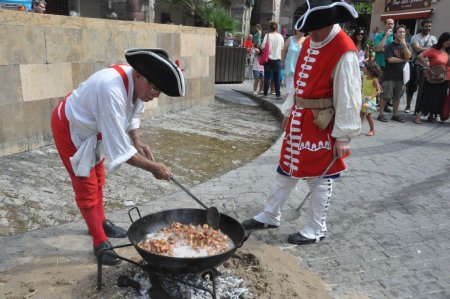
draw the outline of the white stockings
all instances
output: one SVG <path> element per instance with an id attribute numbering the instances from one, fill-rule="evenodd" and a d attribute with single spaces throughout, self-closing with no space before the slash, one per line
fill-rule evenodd
<path id="1" fill-rule="evenodd" d="M 325 178 L 321 179 L 313 178 L 315 179 L 307 179 L 307 183 L 312 193 L 309 200 L 308 215 L 307 221 L 304 227 L 300 232 L 303 236 L 312 239 L 317 239 L 326 235 L 326 216 L 332 193 L 332 179 Z M 281 210 L 293 189 L 298 184 L 298 179 L 293 178 L 286 176 L 277 173 L 276 181 L 276 185 L 272 191 L 270 196 L 266 202 L 264 211 L 254 217 L 255 220 L 266 224 L 279 226 L 281 218 Z"/>

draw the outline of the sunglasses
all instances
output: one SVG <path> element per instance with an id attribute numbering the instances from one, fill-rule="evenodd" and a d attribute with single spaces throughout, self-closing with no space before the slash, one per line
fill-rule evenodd
<path id="1" fill-rule="evenodd" d="M 364 36 L 364 31 L 362 34 L 361 32 L 356 35 L 360 36 Z"/>

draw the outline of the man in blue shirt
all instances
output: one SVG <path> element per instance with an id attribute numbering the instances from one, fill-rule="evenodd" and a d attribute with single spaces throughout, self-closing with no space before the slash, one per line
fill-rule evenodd
<path id="1" fill-rule="evenodd" d="M 385 59 L 384 52 L 385 48 L 393 42 L 394 38 L 393 33 L 394 23 L 394 19 L 385 19 L 385 32 L 378 33 L 375 37 L 373 41 L 374 45 L 374 51 L 376 52 L 375 57 L 375 61 L 381 68 L 384 72 L 385 64 L 386 64 Z M 391 109 L 389 109 L 388 105 L 391 101 L 389 99 L 384 108 L 384 112 L 391 112 Z"/>
<path id="2" fill-rule="evenodd" d="M 385 66 L 385 60 L 384 53 L 385 47 L 392 43 L 394 38 L 393 37 L 394 20 L 392 19 L 386 19 L 385 22 L 385 32 L 378 33 L 375 37 L 374 40 L 374 49 L 376 53 L 375 57 L 375 61 L 383 70 Z"/>

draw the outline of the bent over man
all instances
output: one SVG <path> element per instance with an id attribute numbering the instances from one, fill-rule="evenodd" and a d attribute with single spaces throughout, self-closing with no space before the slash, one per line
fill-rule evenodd
<path id="1" fill-rule="evenodd" d="M 76 203 L 86 223 L 93 240 L 94 253 L 106 265 L 117 265 L 120 260 L 111 248 L 108 238 L 126 238 L 126 231 L 105 218 L 103 202 L 103 189 L 105 178 L 103 153 L 109 158 L 108 170 L 115 170 L 124 162 L 150 172 L 157 179 L 170 180 L 171 171 L 165 164 L 155 161 L 150 147 L 141 141 L 138 129 L 140 124 L 139 116 L 144 110 L 144 104 L 158 97 L 161 92 L 174 97 L 184 96 L 185 91 L 184 78 L 180 70 L 169 58 L 168 54 L 163 49 L 129 49 L 124 54 L 129 65 L 115 65 L 97 72 L 92 75 L 62 101 L 53 111 L 51 123 L 55 144 L 62 161 L 69 174 L 75 194 Z"/>
<path id="2" fill-rule="evenodd" d="M 353 7 L 344 1 L 337 0 L 307 1 L 307 11 L 296 23 L 295 29 L 310 33 L 304 43 L 298 59 L 294 76 L 295 91 L 288 97 L 282 109 L 285 116 L 283 123 L 285 134 L 282 146 L 275 186 L 262 212 L 251 219 L 245 220 L 242 224 L 246 230 L 272 228 L 279 227 L 281 218 L 281 209 L 300 178 L 306 180 L 311 192 L 307 221 L 304 227 L 297 232 L 289 235 L 288 242 L 299 245 L 317 242 L 326 236 L 326 216 L 331 196 L 333 179 L 337 178 L 346 168 L 343 158 L 349 155 L 350 139 L 360 134 L 361 122 L 359 115 L 361 104 L 361 79 L 355 45 L 338 24 L 357 18 L 357 13 Z M 328 165 L 331 165 L 325 175 L 321 177 Z M 333 164 L 334 157 L 338 157 Z"/>

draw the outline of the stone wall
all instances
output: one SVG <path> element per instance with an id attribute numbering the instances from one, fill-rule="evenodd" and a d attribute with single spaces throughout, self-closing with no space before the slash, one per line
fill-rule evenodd
<path id="1" fill-rule="evenodd" d="M 254 12 L 260 16 L 256 19 L 259 19 L 259 23 L 262 27 L 263 29 L 263 33 L 265 33 L 270 30 L 269 29 L 269 22 L 272 21 L 279 22 L 279 5 L 281 0 L 263 0 L 259 1 L 259 10 Z"/>
<path id="2" fill-rule="evenodd" d="M 125 49 L 134 47 L 163 48 L 174 58 L 179 58 L 186 80 L 186 96 L 182 98 L 171 98 L 164 95 L 147 104 L 145 117 L 184 109 L 197 105 L 214 101 L 215 37 L 215 29 L 147 23 L 60 16 L 8 11 L 0 11 L 0 156 L 21 152 L 52 143 L 50 124 L 51 113 L 58 100 L 76 87 L 94 72 L 113 63 L 124 63 L 125 59 L 123 53 Z"/>

